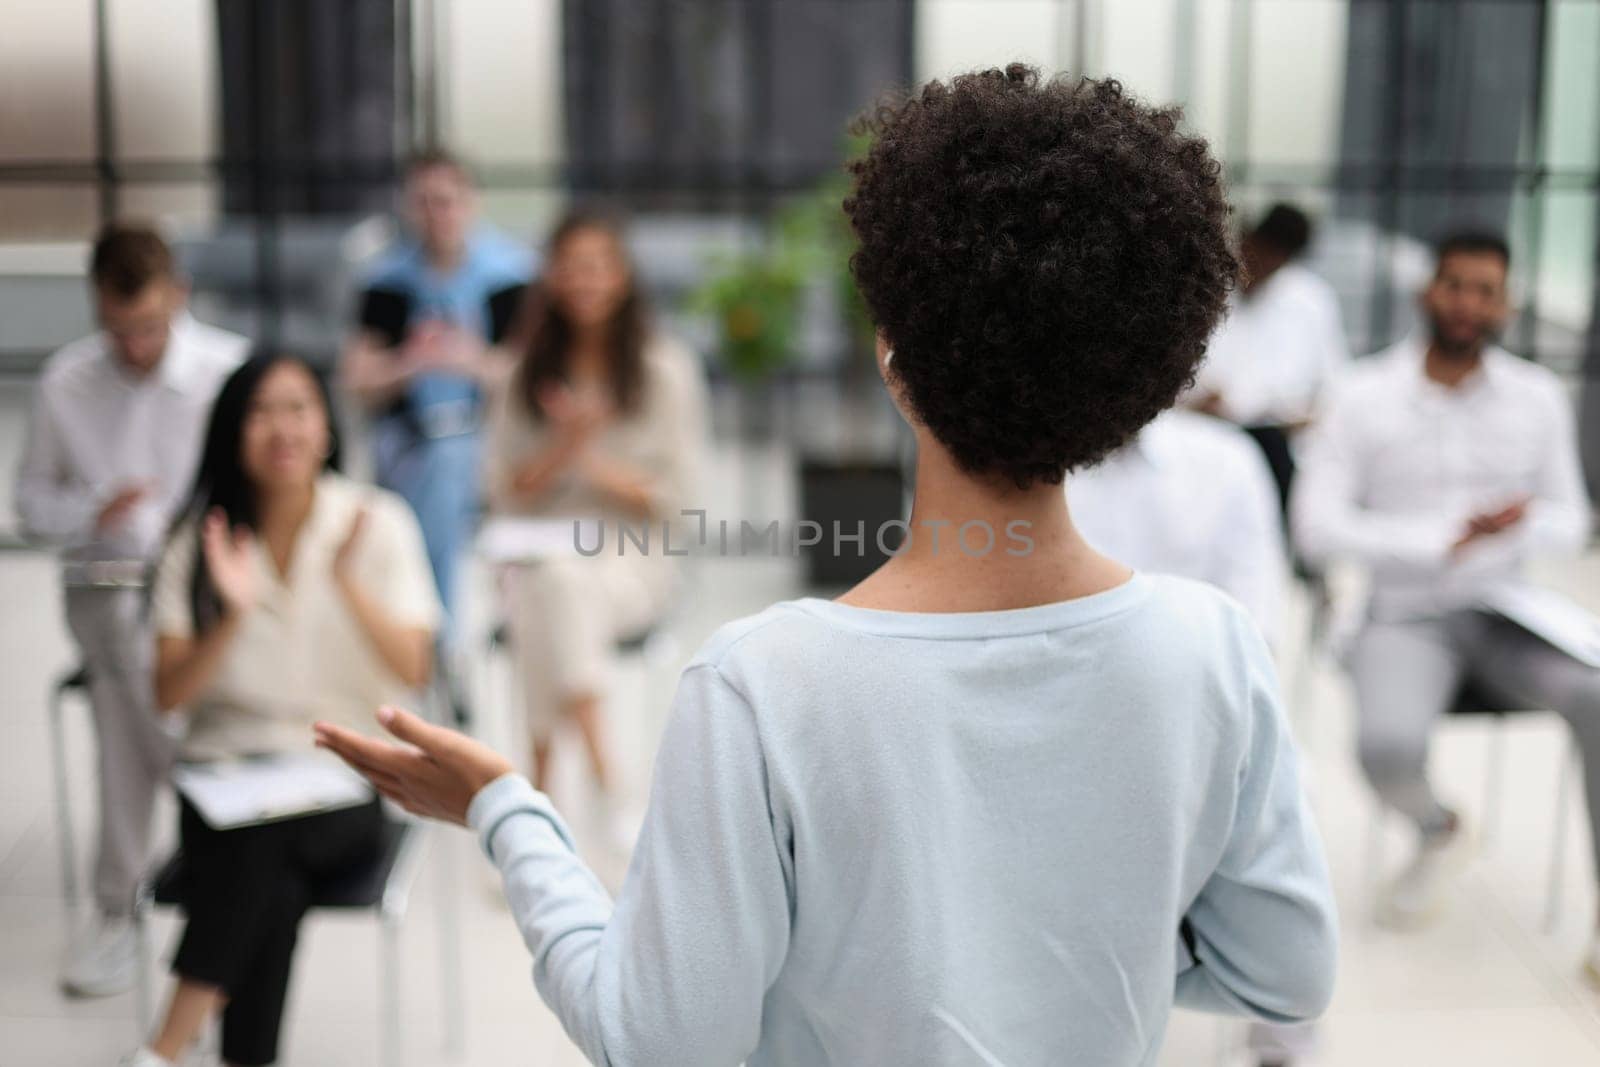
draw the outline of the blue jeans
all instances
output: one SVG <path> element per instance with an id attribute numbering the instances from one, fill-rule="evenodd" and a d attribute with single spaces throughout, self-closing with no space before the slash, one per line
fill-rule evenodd
<path id="1" fill-rule="evenodd" d="M 479 510 L 481 441 L 478 432 L 431 439 L 417 437 L 409 427 L 387 419 L 376 424 L 374 436 L 374 465 L 377 484 L 400 494 L 411 506 L 418 519 L 438 591 L 446 612 L 445 635 L 448 639 L 455 601 L 457 568 L 472 534 Z"/>

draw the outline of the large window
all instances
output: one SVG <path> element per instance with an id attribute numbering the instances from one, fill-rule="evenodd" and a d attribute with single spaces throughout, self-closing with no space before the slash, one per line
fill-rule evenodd
<path id="1" fill-rule="evenodd" d="M 1179 101 L 1225 161 L 1236 205 L 1248 217 L 1276 198 L 1299 200 L 1324 222 L 1319 262 L 1341 291 L 1354 346 L 1371 350 L 1408 328 L 1426 241 L 1453 222 L 1487 223 L 1509 231 L 1522 314 L 1510 333 L 1512 347 L 1563 370 L 1600 348 L 1595 306 L 1600 180 L 1600 0 L 471 0 L 368 0 L 330 5 L 306 0 L 6 0 L 0 64 L 0 242 L 83 238 L 107 211 L 152 214 L 198 226 L 256 207 L 254 160 L 269 148 L 279 161 L 269 206 L 276 214 L 383 209 L 395 157 L 413 145 L 439 139 L 477 164 L 492 217 L 531 238 L 572 193 L 613 193 L 635 210 L 761 218 L 773 201 L 837 166 L 844 120 L 889 86 L 1018 57 L 1054 70 L 1116 76 L 1144 98 Z"/>
<path id="2" fill-rule="evenodd" d="M 750 197 L 801 186 L 838 166 L 845 122 L 886 88 L 910 81 L 913 4 L 906 0 L 849 3 L 833 0 L 570 0 L 564 6 L 564 95 L 569 181 L 578 192 L 626 193 L 634 206 L 738 206 Z"/>

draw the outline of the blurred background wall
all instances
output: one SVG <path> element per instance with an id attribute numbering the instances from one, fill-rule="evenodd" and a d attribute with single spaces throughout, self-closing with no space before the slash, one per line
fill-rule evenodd
<path id="1" fill-rule="evenodd" d="M 415 146 L 443 142 L 476 165 L 491 218 L 531 240 L 572 195 L 610 194 L 640 218 L 641 257 L 670 293 L 690 290 L 705 249 L 762 241 L 775 210 L 839 168 L 844 119 L 896 84 L 1018 58 L 1055 70 L 1114 75 L 1145 98 L 1179 101 L 1225 161 L 1237 206 L 1248 215 L 1278 197 L 1300 201 L 1324 222 L 1316 261 L 1340 290 L 1354 347 L 1371 350 L 1407 328 L 1421 245 L 1448 222 L 1475 221 L 1510 230 L 1524 315 L 1512 329 L 1512 346 L 1571 375 L 1596 366 L 1597 191 L 1600 187 L 1600 0 L 470 0 L 353 0 L 338 4 L 236 0 L 0 0 L 0 287 L 35 297 L 47 278 L 80 270 L 79 243 L 107 213 L 160 216 L 190 244 L 227 246 L 197 278 L 263 333 L 325 348 L 329 339 L 293 317 L 306 311 L 300 267 L 321 262 L 360 219 L 386 214 L 396 162 Z M 0 306 L 0 367 L 27 369 L 82 322 L 18 321 Z M 794 366 L 826 370 L 838 360 L 814 352 Z M 85 319 L 80 293 L 59 314 Z"/>

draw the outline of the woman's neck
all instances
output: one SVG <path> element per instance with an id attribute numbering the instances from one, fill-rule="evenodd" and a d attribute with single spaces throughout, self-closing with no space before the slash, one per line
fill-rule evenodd
<path id="1" fill-rule="evenodd" d="M 610 377 L 610 358 L 607 328 L 603 325 L 578 327 L 573 333 L 568 368 L 569 378 L 575 382 L 607 382 Z"/>
<path id="2" fill-rule="evenodd" d="M 1062 485 L 1037 484 L 1023 491 L 1008 483 L 979 481 L 958 468 L 945 450 L 919 431 L 919 455 L 908 547 L 840 599 L 845 604 L 887 610 L 922 612 L 988 611 L 1036 606 L 1105 591 L 1128 580 L 1130 570 L 1090 548 L 1072 523 Z"/>
<path id="3" fill-rule="evenodd" d="M 315 496 L 315 482 L 302 486 L 262 491 L 258 496 L 259 535 L 280 575 L 286 577 L 297 537 L 311 511 Z"/>

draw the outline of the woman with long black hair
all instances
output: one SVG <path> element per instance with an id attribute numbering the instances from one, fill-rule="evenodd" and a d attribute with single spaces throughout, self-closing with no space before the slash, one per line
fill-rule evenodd
<path id="1" fill-rule="evenodd" d="M 359 725 L 375 703 L 404 697 L 428 681 L 440 608 L 416 520 L 398 496 L 353 482 L 336 473 L 339 453 L 326 386 L 309 365 L 294 356 L 271 354 L 249 359 L 226 381 L 212 411 L 196 484 L 159 567 L 151 604 L 157 640 L 156 701 L 164 713 L 182 708 L 188 723 L 180 757 L 200 761 L 307 750 L 310 722 L 329 717 Z M 214 829 L 186 799 L 180 811 L 187 925 L 172 968 L 178 980 L 166 1015 L 151 1045 L 124 1060 L 139 1067 L 177 1062 L 213 1012 L 222 1011 L 224 1059 L 240 1067 L 274 1062 L 297 927 L 315 883 L 372 860 L 378 846 L 383 817 L 377 799 L 362 805 L 232 829 Z"/>

